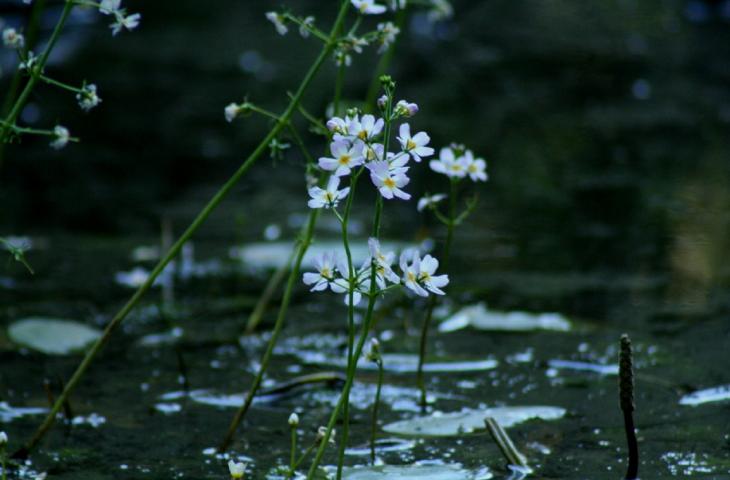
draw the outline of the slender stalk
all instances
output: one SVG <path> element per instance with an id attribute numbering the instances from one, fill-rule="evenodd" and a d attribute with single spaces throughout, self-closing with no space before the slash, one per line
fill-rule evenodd
<path id="1" fill-rule="evenodd" d="M 371 464 L 375 465 L 375 448 L 376 442 L 377 422 L 379 405 L 384 371 L 382 357 L 378 357 L 376 361 L 378 368 L 378 375 L 376 393 L 374 402 L 371 426 L 371 437 L 370 441 L 371 451 Z"/>
<path id="2" fill-rule="evenodd" d="M 298 250 L 293 248 L 289 257 L 285 263 L 276 270 L 267 283 L 263 292 L 259 298 L 254 308 L 247 321 L 245 329 L 245 333 L 250 334 L 258 327 L 272 297 L 290 269 L 296 257 Z"/>
<path id="3" fill-rule="evenodd" d="M 290 464 L 290 468 L 289 477 L 291 478 L 294 476 L 296 463 L 296 456 L 297 434 L 297 427 L 292 425 L 291 430 L 291 445 Z"/>
<path id="4" fill-rule="evenodd" d="M 5 124 L 14 124 L 16 120 L 42 73 L 50 54 L 53 49 L 68 18 L 74 6 L 73 0 L 66 0 L 62 13 L 53 31 L 46 47 L 39 58 L 36 66 L 30 71 L 30 78 L 5 119 Z M 0 130 L 0 143 L 5 143 L 9 130 L 6 126 Z"/>
<path id="5" fill-rule="evenodd" d="M 218 449 L 219 453 L 225 451 L 231 442 L 239 425 L 247 413 L 260 386 L 264 373 L 267 369 L 275 346 L 282 329 L 295 282 L 298 280 L 300 267 L 304 256 L 311 242 L 319 210 L 313 209 L 310 214 L 305 235 L 298 248 L 296 259 L 290 273 L 285 291 L 272 334 L 260 363 L 259 369 L 247 394 L 244 402 L 234 417 Z"/>
<path id="6" fill-rule="evenodd" d="M 368 89 L 365 102 L 364 109 L 368 112 L 372 111 L 373 105 L 375 105 L 376 96 L 380 90 L 381 85 L 378 79 L 382 75 L 386 73 L 394 56 L 397 42 L 394 42 L 381 57 L 376 68 L 375 75 L 372 80 Z M 396 15 L 396 25 L 400 30 L 402 34 L 406 18 L 407 17 L 405 9 L 400 9 Z"/>
<path id="7" fill-rule="evenodd" d="M 70 92 L 75 93 L 81 93 L 82 89 L 77 88 L 46 76 L 40 73 L 39 79 L 46 83 L 57 87 Z"/>
<path id="8" fill-rule="evenodd" d="M 429 301 L 421 332 L 419 350 L 419 358 L 417 372 L 417 385 L 420 391 L 420 404 L 423 409 L 427 404 L 427 395 L 423 370 L 426 355 L 427 343 L 427 339 L 434 309 L 438 300 L 438 296 L 432 295 Z M 453 239 L 454 228 L 456 223 L 457 189 L 457 180 L 451 178 L 450 183 L 449 206 L 449 214 L 447 226 L 447 236 L 442 258 L 442 265 L 445 270 L 448 265 L 450 251 Z"/>
<path id="9" fill-rule="evenodd" d="M 349 241 L 349 235 L 348 226 L 350 214 L 356 187 L 359 176 L 362 172 L 364 167 L 361 167 L 357 173 L 351 176 L 350 188 L 343 217 L 341 217 L 335 212 L 340 220 L 344 248 L 347 260 L 348 268 L 348 350 L 347 365 L 346 372 L 351 370 L 353 362 L 358 361 L 353 356 L 355 332 L 354 315 L 354 291 L 356 287 L 356 277 Z M 341 478 L 345 452 L 349 435 L 349 400 L 344 404 L 343 417 L 343 431 L 339 451 L 339 459 L 336 479 Z"/>
<path id="10" fill-rule="evenodd" d="M 638 478 L 639 453 L 633 416 L 635 408 L 634 397 L 634 383 L 633 364 L 631 340 L 627 334 L 622 334 L 620 341 L 619 364 L 619 389 L 620 405 L 624 418 L 624 424 L 627 441 L 628 451 L 628 460 L 627 471 L 625 477 L 626 480 L 634 480 Z"/>
<path id="11" fill-rule="evenodd" d="M 343 0 L 328 44 L 323 47 L 320 53 L 306 74 L 281 118 L 239 168 L 223 185 L 193 221 L 160 262 L 155 266 L 147 280 L 108 324 L 99 340 L 93 345 L 79 365 L 51 410 L 32 438 L 14 455 L 24 456 L 37 445 L 53 424 L 57 413 L 85 373 L 98 353 L 110 338 L 112 334 L 149 289 L 168 263 L 177 256 L 182 247 L 194 234 L 243 176 L 266 150 L 269 144 L 285 126 L 295 111 L 301 99 L 324 62 L 333 51 L 335 35 L 343 21 L 349 5 L 349 1 Z M 288 288 L 281 307 L 277 325 L 280 329 L 292 289 Z M 250 390 L 247 399 L 249 404 L 260 383 L 260 377 L 266 366 L 262 364 L 255 387 Z M 238 419 L 226 438 L 229 442 L 244 413 L 239 412 Z M 306 238 L 300 247 L 299 265 L 308 244 Z M 62 26 L 70 10 L 71 3 L 67 1 L 64 11 Z M 27 98 L 30 92 L 27 86 L 22 97 Z M 316 219 L 316 213 L 309 218 L 312 225 Z M 55 43 L 53 34 L 49 47 Z M 292 276 L 298 269 L 298 264 L 293 271 Z M 47 47 L 44 57 L 50 51 Z M 10 118 L 15 119 L 11 112 Z"/>

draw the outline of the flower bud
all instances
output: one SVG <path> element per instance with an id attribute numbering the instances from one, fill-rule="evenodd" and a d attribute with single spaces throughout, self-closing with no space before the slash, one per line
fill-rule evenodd
<path id="1" fill-rule="evenodd" d="M 377 106 L 382 110 L 384 110 L 386 107 L 388 99 L 387 95 L 382 95 L 377 101 Z"/>
<path id="2" fill-rule="evenodd" d="M 395 110 L 396 114 L 406 117 L 411 117 L 415 115 L 419 110 L 418 105 L 414 103 L 410 103 L 404 100 L 400 100 L 396 105 Z"/>
<path id="3" fill-rule="evenodd" d="M 369 347 L 366 354 L 366 360 L 373 362 L 378 362 L 380 359 L 380 347 L 379 342 L 376 338 L 372 338 L 369 343 Z"/>
<path id="4" fill-rule="evenodd" d="M 293 427 L 295 427 L 299 425 L 299 418 L 297 414 L 298 413 L 292 412 L 288 419 L 288 424 Z"/>
<path id="5" fill-rule="evenodd" d="M 244 479 L 246 464 L 241 462 L 235 462 L 233 459 L 228 461 L 229 472 L 232 479 Z"/>

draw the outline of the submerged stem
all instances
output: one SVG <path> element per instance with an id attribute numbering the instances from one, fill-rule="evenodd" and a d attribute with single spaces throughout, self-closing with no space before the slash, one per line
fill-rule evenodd
<path id="1" fill-rule="evenodd" d="M 382 357 L 378 357 L 376 361 L 378 368 L 378 375 L 376 393 L 374 402 L 371 426 L 371 437 L 370 441 L 371 451 L 371 464 L 375 465 L 375 449 L 377 426 L 377 421 L 383 377 L 383 364 Z"/>
<path id="2" fill-rule="evenodd" d="M 269 132 L 239 168 L 223 185 L 197 216 L 165 256 L 154 268 L 147 279 L 118 313 L 113 318 L 106 327 L 101 337 L 89 350 L 46 417 L 33 436 L 15 455 L 24 456 L 37 445 L 53 424 L 56 416 L 63 404 L 74 389 L 101 349 L 110 338 L 112 334 L 145 294 L 169 262 L 176 257 L 184 245 L 194 234 L 243 176 L 266 150 L 269 144 L 281 131 L 296 110 L 301 99 L 324 62 L 333 51 L 335 34 L 344 20 L 350 2 L 343 0 L 331 37 L 331 41 L 323 47 L 319 55 L 309 69 L 284 113 L 280 117 L 282 121 L 276 123 Z M 291 285 L 284 296 L 275 330 L 278 335 L 291 293 Z M 246 411 L 240 411 L 231 427 L 224 443 L 227 445 Z M 20 105 L 31 92 L 27 85 L 15 107 L 9 118 L 14 120 Z M 296 274 L 308 242 L 304 241 L 300 249 L 297 264 L 293 270 L 290 279 Z M 262 363 L 257 384 L 249 390 L 248 405 L 258 387 L 265 367 Z M 58 25 L 42 58 L 46 59 L 60 29 Z M 59 26 L 64 23 L 73 4 L 67 1 Z M 313 226 L 317 216 L 314 212 L 310 217 L 310 222 Z M 267 350 L 270 356 L 274 341 Z"/>

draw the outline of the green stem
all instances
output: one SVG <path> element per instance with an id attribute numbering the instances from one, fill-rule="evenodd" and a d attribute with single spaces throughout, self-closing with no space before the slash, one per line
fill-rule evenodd
<path id="1" fill-rule="evenodd" d="M 423 409 L 427 404 L 427 394 L 423 370 L 426 354 L 427 344 L 427 340 L 434 309 L 438 301 L 438 297 L 432 294 L 429 300 L 428 305 L 421 332 L 419 350 L 419 358 L 417 372 L 417 385 L 420 391 L 420 404 Z M 447 236 L 441 260 L 442 267 L 445 271 L 448 265 L 451 246 L 452 242 L 456 216 L 457 197 L 457 180 L 451 178 L 450 183 L 449 206 L 449 216 L 447 226 Z"/>
<path id="2" fill-rule="evenodd" d="M 297 427 L 292 425 L 291 432 L 291 443 L 290 466 L 290 477 L 291 479 L 294 475 L 296 463 L 296 455 L 297 433 Z"/>
<path id="3" fill-rule="evenodd" d="M 295 463 L 294 466 L 293 470 L 294 472 L 304 460 L 309 456 L 316 446 L 318 444 L 314 443 L 307 448 L 307 449 L 300 457 Z"/>
<path id="4" fill-rule="evenodd" d="M 382 358 L 378 357 L 376 362 L 378 367 L 378 373 L 377 386 L 373 409 L 371 428 L 371 437 L 370 441 L 371 447 L 371 464 L 375 465 L 375 450 L 377 426 L 377 421 L 381 390 L 383 379 L 383 365 Z"/>
<path id="5" fill-rule="evenodd" d="M 284 127 L 296 109 L 298 104 L 325 60 L 329 57 L 334 47 L 334 40 L 325 45 L 319 55 L 306 74 L 289 105 L 277 123 L 238 169 L 224 184 L 202 210 L 187 229 L 153 270 L 147 280 L 108 324 L 99 340 L 92 346 L 76 370 L 47 416 L 32 438 L 17 454 L 21 455 L 26 454 L 36 446 L 53 424 L 57 413 L 76 386 L 99 352 L 109 339 L 114 331 L 141 299 L 169 262 L 176 257 L 182 247 L 193 235 L 248 170 L 265 151 L 270 143 Z M 344 20 L 349 1 L 343 0 L 331 39 Z M 288 288 L 281 306 L 277 325 L 280 329 L 292 289 Z M 292 276 L 297 271 L 306 248 L 301 248 L 297 264 L 292 272 Z M 248 401 L 249 405 L 258 387 L 258 383 L 249 392 Z M 64 21 L 68 14 L 70 2 L 66 2 Z M 260 384 L 260 377 L 265 369 L 263 364 L 257 378 Z M 316 219 L 316 213 L 309 218 L 312 225 Z M 244 417 L 241 413 L 235 425 Z M 229 442 L 234 432 L 229 432 Z M 55 42 L 52 37 L 49 47 Z M 274 342 L 269 342 L 272 347 Z"/>
<path id="6" fill-rule="evenodd" d="M 50 54 L 53 49 L 68 18 L 74 6 L 73 0 L 66 0 L 62 13 L 53 31 L 46 47 L 38 60 L 37 66 L 31 69 L 31 73 L 30 78 L 20 95 L 15 102 L 10 112 L 4 120 L 6 124 L 14 124 L 17 118 L 41 75 Z M 5 143 L 9 129 L 6 126 L 0 132 L 0 143 Z"/>
<path id="7" fill-rule="evenodd" d="M 42 74 L 40 74 L 39 79 L 46 83 L 77 94 L 82 92 L 83 90 L 53 79 Z"/>
<path id="8" fill-rule="evenodd" d="M 319 209 L 313 209 L 310 213 L 305 236 L 299 246 L 294 264 L 289 276 L 272 334 L 260 363 L 259 369 L 247 394 L 244 402 L 234 417 L 219 447 L 219 452 L 224 452 L 231 442 L 239 425 L 247 413 L 260 386 L 264 374 L 268 367 L 275 346 L 282 330 L 295 282 L 299 279 L 299 272 L 303 258 L 311 242 L 319 212 Z"/>
<path id="9" fill-rule="evenodd" d="M 338 217 L 341 221 L 341 228 L 344 248 L 347 260 L 348 268 L 348 341 L 347 373 L 351 370 L 353 363 L 358 360 L 353 358 L 353 353 L 355 338 L 354 305 L 353 299 L 356 286 L 356 277 L 349 241 L 348 224 L 358 178 L 362 172 L 364 167 L 361 167 L 359 171 L 351 176 L 350 189 L 347 200 L 345 210 L 344 217 Z M 345 452 L 349 435 L 349 398 L 345 403 L 343 411 L 343 428 L 339 451 L 337 474 L 336 478 L 339 480 L 341 478 Z"/>
<path id="10" fill-rule="evenodd" d="M 248 318 L 245 330 L 245 333 L 250 334 L 258 327 L 271 299 L 279 286 L 285 277 L 296 257 L 297 253 L 297 249 L 293 248 L 290 255 L 285 264 L 284 264 L 276 270 L 267 283 L 264 290 L 256 304 L 254 309 Z M 302 235 L 305 235 L 303 230 Z"/>

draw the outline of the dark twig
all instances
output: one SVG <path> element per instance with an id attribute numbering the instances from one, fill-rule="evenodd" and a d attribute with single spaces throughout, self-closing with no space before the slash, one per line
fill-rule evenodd
<path id="1" fill-rule="evenodd" d="M 639 457 L 638 444 L 635 432 L 633 413 L 635 409 L 634 396 L 634 385 L 632 353 L 631 341 L 627 334 L 622 334 L 620 341 L 619 366 L 619 385 L 620 407 L 623 413 L 629 456 L 627 470 L 625 480 L 634 480 L 638 478 L 638 469 Z"/>
<path id="2" fill-rule="evenodd" d="M 489 417 L 484 420 L 487 428 L 494 441 L 507 461 L 508 465 L 520 467 L 527 470 L 529 468 L 526 457 L 518 451 L 511 439 L 494 417 Z"/>

